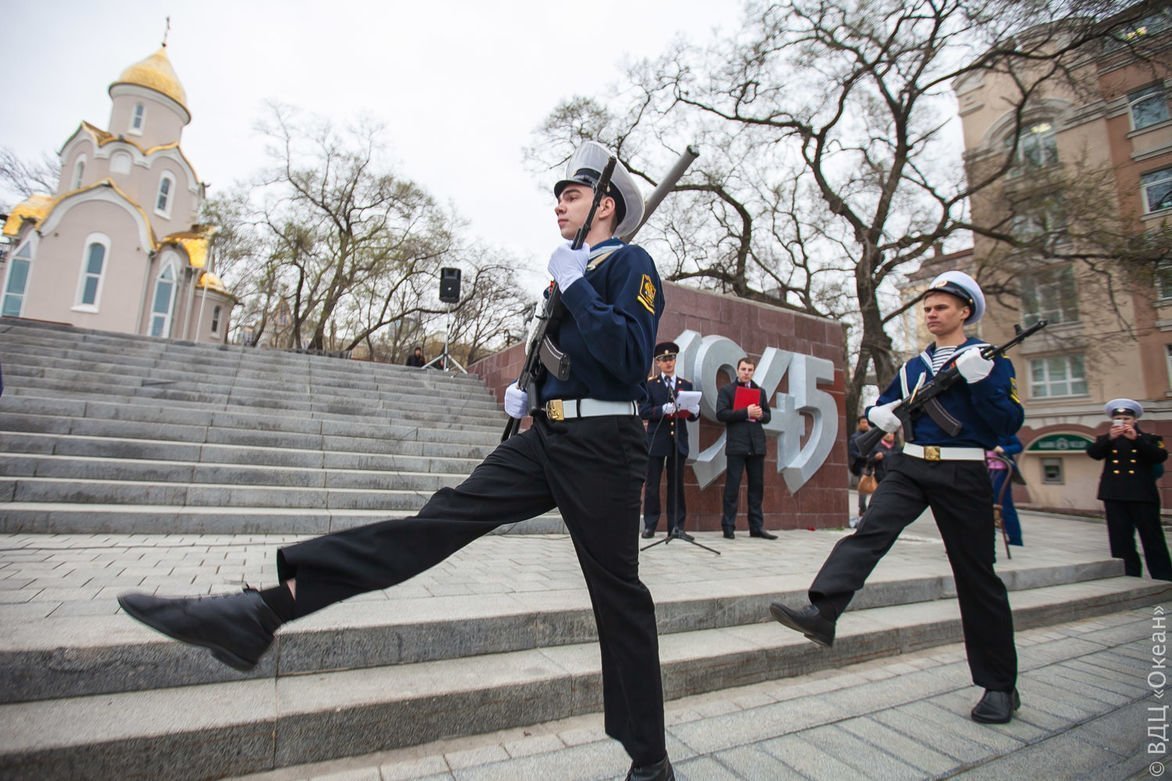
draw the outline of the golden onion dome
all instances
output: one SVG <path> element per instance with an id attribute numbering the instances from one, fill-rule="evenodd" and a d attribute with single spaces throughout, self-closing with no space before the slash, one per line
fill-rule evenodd
<path id="1" fill-rule="evenodd" d="M 152 55 L 126 68 L 111 86 L 111 90 L 119 84 L 130 84 L 149 88 L 170 98 L 179 104 L 186 112 L 186 93 L 176 74 L 163 46 Z"/>

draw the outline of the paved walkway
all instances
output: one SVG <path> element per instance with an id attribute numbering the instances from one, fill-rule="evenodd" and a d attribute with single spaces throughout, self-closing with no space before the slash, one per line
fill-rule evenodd
<path id="1" fill-rule="evenodd" d="M 1167 760 L 1167 749 L 1149 752 L 1149 727 L 1168 730 L 1168 717 L 1150 709 L 1160 707 L 1147 680 L 1152 668 L 1152 609 L 1140 610 L 1018 634 L 1023 706 L 1016 720 L 1004 726 L 976 725 L 967 715 L 979 692 L 970 684 L 962 646 L 951 645 L 835 670 L 677 700 L 667 704 L 668 746 L 681 781 L 770 781 L 777 779 L 1084 779 L 1091 781 L 1159 777 Z M 378 754 L 246 776 L 251 781 L 396 781 L 405 779 L 491 781 L 610 779 L 627 760 L 621 748 L 603 735 L 598 716 L 590 716 Z"/>
<path id="2" fill-rule="evenodd" d="M 970 683 L 961 647 L 947 646 L 830 671 L 677 700 L 668 704 L 669 749 L 683 776 L 693 781 L 731 779 L 993 777 L 1119 779 L 1148 777 L 1167 752 L 1147 750 L 1168 727 L 1150 684 L 1153 667 L 1153 608 L 1145 608 L 1018 634 L 1023 708 L 1018 719 L 1006 726 L 976 726 L 966 715 L 980 693 Z M 0 625 L 51 634 L 83 625 L 121 625 L 114 596 L 128 589 L 195 594 L 234 590 L 243 582 L 268 586 L 275 578 L 273 550 L 300 537 L 185 535 L 4 535 L 0 537 Z M 619 745 L 604 737 L 598 715 L 313 766 L 290 768 L 252 777 L 271 781 L 316 778 L 338 781 L 406 779 L 609 779 L 626 761 Z M 588 603 L 572 545 L 565 536 L 491 536 L 475 543 L 428 572 L 392 590 L 365 595 L 306 621 L 340 622 L 354 612 L 404 611 L 440 614 L 453 599 L 568 606 Z M 702 532 L 697 539 L 722 552 L 720 557 L 677 540 L 642 553 L 642 576 L 658 599 L 770 590 L 780 592 L 803 590 L 844 530 L 785 531 L 776 542 Z M 1014 549 L 1012 561 L 997 547 L 1002 572 L 1103 559 L 1108 541 L 1103 524 L 1023 512 L 1026 547 Z M 873 581 L 949 573 L 940 538 L 929 518 L 915 522 L 875 572 Z"/>

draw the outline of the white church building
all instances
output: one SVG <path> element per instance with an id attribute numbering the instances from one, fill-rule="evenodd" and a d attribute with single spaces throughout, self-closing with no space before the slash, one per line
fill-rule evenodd
<path id="1" fill-rule="evenodd" d="M 209 249 L 214 227 L 197 223 L 206 188 L 180 147 L 182 130 L 191 120 L 185 92 L 163 48 L 124 70 L 108 89 L 112 104 L 107 131 L 84 121 L 60 148 L 61 175 L 55 193 L 34 195 L 12 209 L 2 229 L 10 243 L 6 261 L 0 269 L 0 315 L 64 323 L 79 327 L 200 342 L 225 343 L 235 299 L 212 271 Z"/>

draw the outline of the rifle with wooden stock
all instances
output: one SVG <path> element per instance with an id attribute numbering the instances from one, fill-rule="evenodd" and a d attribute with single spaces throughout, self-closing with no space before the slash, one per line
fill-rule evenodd
<path id="1" fill-rule="evenodd" d="M 538 379 L 543 371 L 550 371 L 563 380 L 569 376 L 570 357 L 562 352 L 548 335 L 549 327 L 555 323 L 561 301 L 561 292 L 556 283 L 552 283 L 527 351 L 525 360 L 517 382 L 518 389 L 526 392 L 532 382 Z M 700 153 L 694 145 L 689 145 L 668 173 L 645 200 L 643 221 L 620 239 L 628 244 Z M 617 160 L 613 155 L 608 160 L 600 178 L 594 187 L 592 203 L 586 218 L 571 244 L 572 249 L 580 249 L 591 227 L 595 213 L 607 191 Z M 502 443 L 519 431 L 520 419 L 510 417 L 501 438 Z"/>
<path id="2" fill-rule="evenodd" d="M 915 418 L 929 411 L 936 399 L 962 378 L 961 374 L 953 360 L 933 378 L 913 393 L 911 397 L 893 409 L 902 421 L 906 437 L 911 431 Z M 1048 321 L 1041 320 L 1024 330 L 1019 325 L 1015 325 L 1015 336 L 1003 345 L 999 346 L 987 345 L 980 348 L 981 356 L 992 361 L 1003 355 L 1010 349 L 1047 326 Z M 858 439 L 858 452 L 866 456 L 886 433 L 879 426 L 874 426 Z M 943 420 L 936 421 L 949 436 L 954 436 L 960 432 L 959 425 Z"/>

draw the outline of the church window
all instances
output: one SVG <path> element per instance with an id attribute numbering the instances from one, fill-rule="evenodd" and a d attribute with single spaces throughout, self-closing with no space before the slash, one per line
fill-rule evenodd
<path id="1" fill-rule="evenodd" d="M 10 258 L 7 264 L 8 268 L 7 278 L 5 282 L 3 302 L 0 311 L 0 315 L 15 317 L 21 316 L 24 298 L 26 293 L 33 252 L 32 241 L 28 240 Z"/>
<path id="2" fill-rule="evenodd" d="M 83 154 L 77 160 L 74 165 L 72 182 L 71 183 L 71 189 L 75 190 L 80 189 L 84 180 L 84 176 L 86 164 L 86 158 Z"/>
<path id="3" fill-rule="evenodd" d="M 110 240 L 105 236 L 98 234 L 93 234 L 87 239 L 79 283 L 76 307 L 97 312 Z"/>
<path id="4" fill-rule="evenodd" d="M 160 179 L 156 201 L 155 212 L 163 216 L 169 217 L 173 190 L 174 188 L 174 177 L 169 173 L 164 173 Z"/>
<path id="5" fill-rule="evenodd" d="M 169 335 L 176 288 L 176 278 L 175 267 L 173 263 L 167 263 L 156 280 L 152 304 L 149 336 L 164 337 Z"/>
<path id="6" fill-rule="evenodd" d="M 145 123 L 145 105 L 141 102 L 137 102 L 133 108 L 130 128 L 130 132 L 136 134 L 142 134 Z"/>

